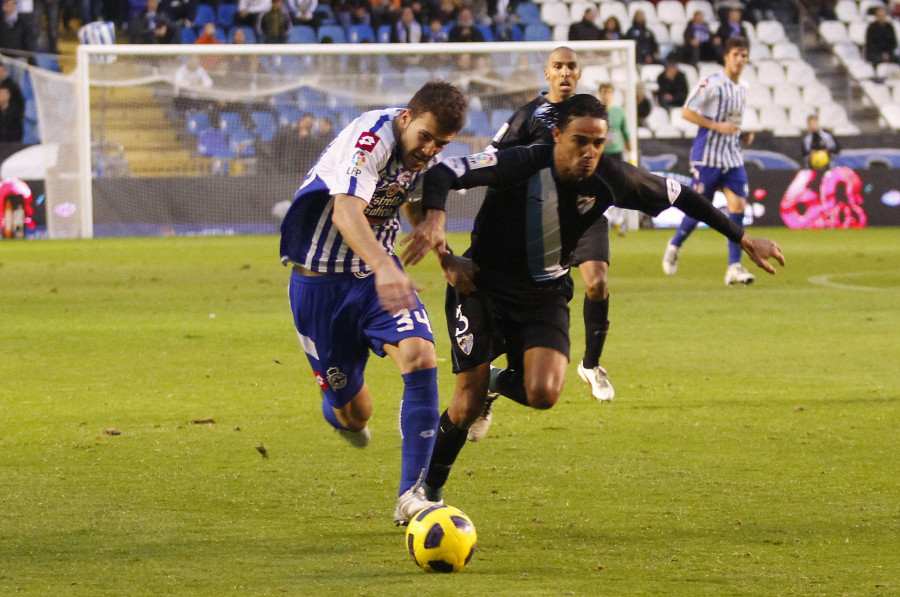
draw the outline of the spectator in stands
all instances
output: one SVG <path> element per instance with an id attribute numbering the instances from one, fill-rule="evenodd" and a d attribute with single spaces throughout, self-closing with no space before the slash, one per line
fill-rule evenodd
<path id="1" fill-rule="evenodd" d="M 819 150 L 825 151 L 828 155 L 828 160 L 827 164 L 819 169 L 827 168 L 831 161 L 832 157 L 840 153 L 840 145 L 831 133 L 821 129 L 818 116 L 812 114 L 807 117 L 808 130 L 801 140 L 801 156 L 803 163 L 812 168 L 809 163 L 812 152 Z"/>
<path id="2" fill-rule="evenodd" d="M 9 88 L 4 87 L 0 87 L 0 142 L 11 143 L 21 143 L 24 133 L 24 112 L 13 105 Z"/>
<path id="3" fill-rule="evenodd" d="M 421 24 L 416 21 L 414 11 L 411 6 L 405 6 L 402 10 L 400 18 L 392 27 L 391 41 L 395 43 L 421 43 L 423 36 L 423 32 Z"/>
<path id="4" fill-rule="evenodd" d="M 745 3 L 739 0 L 715 0 L 714 5 L 714 10 L 720 23 L 725 23 L 728 19 L 728 15 L 729 11 L 736 9 L 743 12 L 746 7 Z"/>
<path id="5" fill-rule="evenodd" d="M 810 14 L 817 24 L 827 20 L 838 20 L 835 10 L 837 0 L 802 0 L 802 4 L 806 7 Z"/>
<path id="6" fill-rule="evenodd" d="M 468 8 L 463 8 L 459 13 L 459 17 L 456 24 L 452 27 L 448 33 L 448 41 L 453 42 L 485 42 L 484 38 L 481 32 L 475 26 L 472 10 Z"/>
<path id="7" fill-rule="evenodd" d="M 866 31 L 865 46 L 865 57 L 874 66 L 884 62 L 898 62 L 897 51 L 898 43 L 893 23 L 888 20 L 886 7 L 880 6 L 876 9 L 875 20 L 869 24 Z"/>
<path id="8" fill-rule="evenodd" d="M 281 127 L 276 132 L 272 141 L 272 151 L 277 172 L 285 173 L 303 173 L 309 168 L 318 156 L 321 151 L 316 149 L 313 130 L 315 119 L 311 113 L 305 113 L 300 120 Z"/>
<path id="9" fill-rule="evenodd" d="M 54 54 L 58 53 L 59 16 L 60 0 L 31 0 L 30 4 L 32 11 L 29 19 L 34 38 L 38 41 L 37 46 L 42 51 Z M 45 31 L 41 32 L 42 21 L 45 25 Z M 45 37 L 47 43 L 41 43 Z M 23 6 L 20 5 L 20 13 Z"/>
<path id="10" fill-rule="evenodd" d="M 688 63 L 695 65 L 700 61 L 717 61 L 718 55 L 709 25 L 706 21 L 704 13 L 698 10 L 693 15 L 692 19 L 687 25 L 684 32 L 684 37 L 683 60 Z"/>
<path id="11" fill-rule="evenodd" d="M 659 106 L 668 109 L 682 107 L 686 101 L 689 90 L 687 78 L 684 72 L 679 69 L 677 58 L 673 56 L 667 58 L 665 70 L 657 77 L 657 102 Z"/>
<path id="12" fill-rule="evenodd" d="M 602 39 L 602 32 L 595 23 L 597 16 L 596 9 L 589 8 L 585 10 L 582 20 L 570 25 L 568 35 L 568 40 L 572 41 L 589 40 L 598 40 Z"/>
<path id="13" fill-rule="evenodd" d="M 346 30 L 352 25 L 364 24 L 365 25 L 371 25 L 371 20 L 370 9 L 371 3 L 367 0 L 337 0 L 333 6 L 336 17 L 340 25 Z"/>
<path id="14" fill-rule="evenodd" d="M 31 52 L 36 51 L 36 38 L 25 20 L 21 19 L 18 12 L 17 0 L 3 0 L 3 18 L 0 22 L 0 50 L 14 50 L 10 54 L 15 56 L 17 52 Z"/>
<path id="15" fill-rule="evenodd" d="M 726 42 L 733 37 L 741 37 L 748 40 L 747 32 L 742 22 L 743 14 L 741 10 L 737 8 L 733 8 L 727 11 L 727 20 L 722 22 L 713 39 L 717 54 L 716 60 L 722 62 Z"/>
<path id="16" fill-rule="evenodd" d="M 312 27 L 317 30 L 320 23 L 316 11 L 318 4 L 318 0 L 285 0 L 285 7 L 291 19 L 293 25 L 303 25 Z"/>
<path id="17" fill-rule="evenodd" d="M 19 85 L 15 80 L 8 76 L 8 72 L 5 63 L 0 62 L 0 88 L 8 89 L 10 93 L 10 104 L 12 108 L 20 110 L 24 115 L 25 105 L 24 95 Z"/>
<path id="18" fill-rule="evenodd" d="M 496 41 L 514 41 L 522 39 L 521 34 L 520 19 L 518 15 L 515 11 L 515 5 L 511 3 L 506 3 L 501 11 L 494 15 L 495 31 Z"/>
<path id="19" fill-rule="evenodd" d="M 103 14 L 103 0 L 80 0 L 79 12 L 82 24 L 83 25 L 96 21 L 102 18 Z"/>
<path id="20" fill-rule="evenodd" d="M 447 42 L 448 40 L 447 32 L 443 30 L 443 26 L 439 17 L 433 17 L 430 22 L 429 27 L 423 34 L 423 41 L 427 43 L 438 43 Z"/>
<path id="21" fill-rule="evenodd" d="M 196 55 L 190 55 L 176 71 L 174 77 L 174 85 L 175 93 L 174 104 L 177 109 L 185 111 L 203 110 L 208 102 L 200 100 L 199 90 L 212 88 L 213 82 L 209 75 L 200 63 L 200 57 Z"/>
<path id="22" fill-rule="evenodd" d="M 170 44 L 180 40 L 180 28 L 168 15 L 159 9 L 159 0 L 147 0 L 147 7 L 133 16 L 129 26 L 129 37 L 131 43 L 140 44 Z"/>
<path id="23" fill-rule="evenodd" d="M 646 93 L 645 83 L 638 81 L 635 86 L 636 108 L 638 122 L 638 126 L 641 127 L 646 126 L 646 120 L 652 111 L 653 107 L 653 103 Z"/>
<path id="24" fill-rule="evenodd" d="M 605 21 L 603 30 L 601 32 L 601 40 L 618 40 L 623 38 L 620 22 L 615 16 L 610 16 Z"/>
<path id="25" fill-rule="evenodd" d="M 284 7 L 283 0 L 272 0 L 270 10 L 262 15 L 259 22 L 258 32 L 263 43 L 287 43 L 289 32 L 292 25 L 290 17 Z"/>
<path id="26" fill-rule="evenodd" d="M 199 4 L 199 0 L 161 0 L 160 5 L 160 10 L 167 15 L 182 28 L 193 28 Z"/>
<path id="27" fill-rule="evenodd" d="M 234 17 L 233 25 L 250 27 L 256 30 L 261 16 L 271 9 L 272 0 L 238 0 L 238 5 L 237 12 Z"/>
<path id="28" fill-rule="evenodd" d="M 765 20 L 776 20 L 776 16 L 772 8 L 772 2 L 769 0 L 747 0 L 745 3 L 745 14 L 747 14 L 749 21 L 755 25 L 760 21 Z"/>
<path id="29" fill-rule="evenodd" d="M 216 35 L 217 31 L 215 23 L 209 22 L 203 26 L 202 34 L 193 42 L 198 45 L 213 45 L 222 43 L 217 39 Z M 222 62 L 223 57 L 215 55 L 205 55 L 200 57 L 200 65 L 207 71 L 216 70 Z"/>
<path id="30" fill-rule="evenodd" d="M 659 47 L 653 31 L 647 28 L 646 23 L 646 17 L 643 10 L 636 10 L 633 17 L 633 21 L 631 27 L 625 32 L 625 39 L 635 40 L 636 64 L 656 64 L 660 63 Z"/>

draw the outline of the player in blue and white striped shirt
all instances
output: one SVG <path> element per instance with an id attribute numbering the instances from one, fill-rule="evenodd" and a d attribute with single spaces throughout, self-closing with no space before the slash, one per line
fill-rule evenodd
<path id="1" fill-rule="evenodd" d="M 752 143 L 753 134 L 741 132 L 741 122 L 749 91 L 747 84 L 740 81 L 740 76 L 748 60 L 748 43 L 744 37 L 733 37 L 726 42 L 723 71 L 703 79 L 688 97 L 682 112 L 683 119 L 696 124 L 699 128 L 691 149 L 690 160 L 694 189 L 712 200 L 717 190 L 722 190 L 728 202 L 729 218 L 737 224 L 742 224 L 748 193 L 748 179 L 743 161 L 741 142 Z M 663 270 L 670 275 L 675 274 L 681 246 L 697 225 L 698 221 L 686 216 L 668 246 L 663 259 Z M 739 244 L 728 241 L 728 267 L 725 278 L 726 285 L 751 283 L 755 277 L 740 265 L 742 252 Z"/>
<path id="2" fill-rule="evenodd" d="M 459 90 L 445 82 L 430 82 L 421 88 L 406 107 L 366 112 L 351 123 L 327 147 L 302 184 L 282 223 L 281 254 L 283 263 L 293 265 L 289 292 L 296 328 L 323 395 L 323 417 L 352 444 L 362 448 L 370 442 L 367 424 L 373 404 L 363 376 L 370 349 L 381 357 L 390 356 L 400 370 L 405 384 L 400 416 L 402 438 L 401 481 L 394 522 L 405 525 L 418 510 L 430 506 L 417 480 L 425 473 L 432 452 L 439 419 L 435 348 L 430 321 L 409 277 L 404 272 L 394 250 L 401 206 L 414 224 L 422 220 L 421 212 L 410 209 L 408 201 L 420 174 L 435 164 L 437 155 L 465 124 L 467 102 Z M 417 262 L 425 253 L 404 253 L 407 262 Z M 442 218 L 443 211 L 426 216 Z"/>

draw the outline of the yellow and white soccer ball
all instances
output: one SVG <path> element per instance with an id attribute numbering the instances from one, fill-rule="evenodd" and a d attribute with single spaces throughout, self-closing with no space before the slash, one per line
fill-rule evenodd
<path id="1" fill-rule="evenodd" d="M 447 573 L 460 571 L 470 560 L 476 547 L 477 537 L 474 525 L 467 515 L 455 507 L 446 505 L 437 505 L 422 510 L 409 522 L 406 532 L 406 542 L 409 553 L 415 562 L 426 571 Z"/>
<path id="2" fill-rule="evenodd" d="M 817 170 L 826 168 L 829 165 L 830 157 L 827 151 L 820 149 L 812 151 L 809 157 L 809 161 L 810 167 Z"/>

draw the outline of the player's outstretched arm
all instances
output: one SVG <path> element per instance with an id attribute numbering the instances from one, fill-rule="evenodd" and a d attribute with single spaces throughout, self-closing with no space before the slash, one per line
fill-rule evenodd
<path id="1" fill-rule="evenodd" d="M 474 281 L 474 277 L 478 270 L 478 266 L 472 260 L 462 257 L 456 256 L 445 249 L 438 252 L 444 276 L 447 280 L 449 284 L 462 294 L 467 295 L 477 290 Z"/>
<path id="2" fill-rule="evenodd" d="M 407 216 L 411 223 L 415 226 L 411 233 L 401 240 L 399 244 L 406 247 L 401 256 L 402 261 L 404 265 L 414 265 L 423 259 L 428 252 L 441 250 L 446 246 L 445 227 L 446 215 L 444 211 L 436 209 L 429 209 L 423 217 L 420 208 L 410 207 L 407 211 Z"/>
<path id="3" fill-rule="evenodd" d="M 748 237 L 745 233 L 740 242 L 742 248 L 753 262 L 767 272 L 774 275 L 777 269 L 768 261 L 772 259 L 776 260 L 782 267 L 785 266 L 785 259 L 781 249 L 777 243 L 769 239 Z"/>

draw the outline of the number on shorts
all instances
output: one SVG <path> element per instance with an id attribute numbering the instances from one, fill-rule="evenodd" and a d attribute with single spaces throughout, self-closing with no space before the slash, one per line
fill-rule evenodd
<path id="1" fill-rule="evenodd" d="M 424 309 L 419 309 L 410 313 L 409 309 L 401 309 L 396 313 L 397 323 L 398 324 L 397 331 L 402 332 L 413 330 L 415 326 L 413 319 L 413 316 L 420 323 L 425 325 L 430 333 L 433 333 L 430 321 Z"/>

